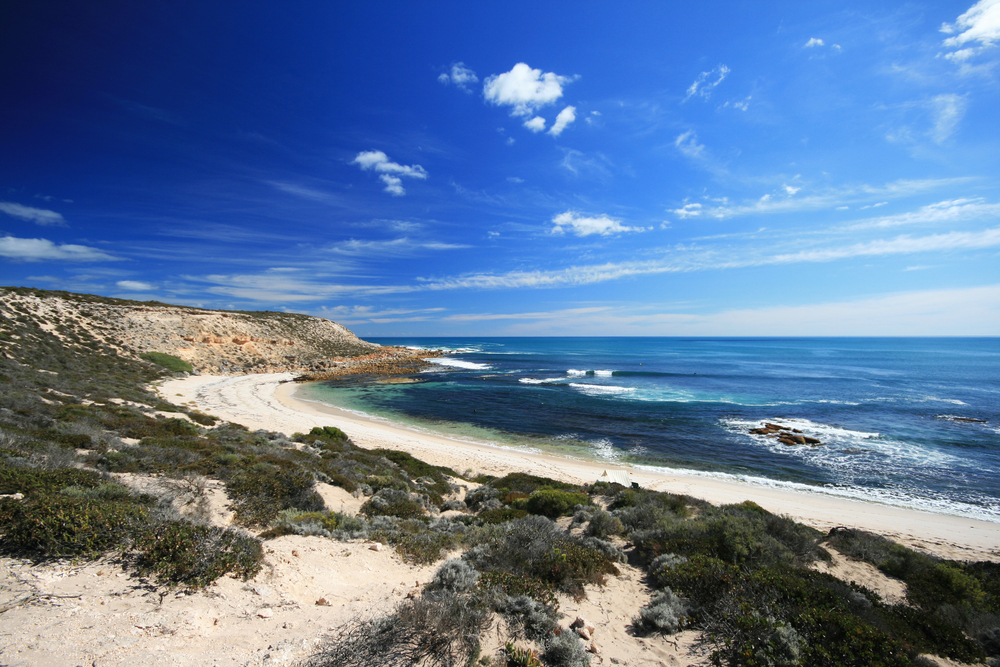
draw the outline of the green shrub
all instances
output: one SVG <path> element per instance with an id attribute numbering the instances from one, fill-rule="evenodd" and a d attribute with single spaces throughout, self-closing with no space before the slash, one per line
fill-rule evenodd
<path id="1" fill-rule="evenodd" d="M 30 501 L 23 501 L 13 508 L 4 527 L 3 549 L 9 553 L 49 557 L 62 556 L 85 556 L 93 558 L 109 550 L 126 544 L 138 528 L 149 522 L 148 509 L 138 504 L 130 502 L 84 499 L 53 495 Z"/>
<path id="2" fill-rule="evenodd" d="M 299 469 L 287 469 L 258 463 L 259 467 L 236 475 L 227 482 L 227 493 L 232 502 L 236 524 L 244 526 L 265 526 L 271 523 L 281 510 L 290 508 L 308 511 L 320 511 L 325 508 L 322 499 L 314 489 L 315 482 L 309 472 Z"/>
<path id="3" fill-rule="evenodd" d="M 498 524 L 517 519 L 522 518 L 528 515 L 527 510 L 516 509 L 508 507 L 491 510 L 486 510 L 477 515 L 485 524 Z"/>
<path id="4" fill-rule="evenodd" d="M 215 425 L 218 421 L 216 418 L 209 415 L 194 411 L 187 414 L 191 420 L 201 425 L 210 427 Z"/>
<path id="5" fill-rule="evenodd" d="M 413 518 L 425 515 L 424 506 L 408 492 L 390 488 L 383 488 L 362 505 L 361 512 L 367 516 L 392 516 L 403 519 Z"/>
<path id="6" fill-rule="evenodd" d="M 160 366 L 174 372 L 190 372 L 194 369 L 190 363 L 170 354 L 155 352 L 148 352 L 140 355 L 140 358 Z"/>
<path id="7" fill-rule="evenodd" d="M 543 516 L 553 519 L 572 514 L 574 506 L 589 504 L 590 500 L 586 494 L 550 489 L 543 489 L 533 492 L 525 504 L 525 508 L 529 513 Z"/>
<path id="8" fill-rule="evenodd" d="M 512 598 L 525 596 L 546 605 L 558 608 L 558 603 L 553 585 L 538 578 L 494 569 L 482 572 L 478 581 L 478 585 L 481 590 L 500 592 Z"/>
<path id="9" fill-rule="evenodd" d="M 160 582 L 198 587 L 206 586 L 220 577 L 229 574 L 246 580 L 257 574 L 262 567 L 263 553 L 259 540 L 231 529 L 194 525 L 184 521 L 176 521 L 146 532 L 137 545 L 139 554 L 135 562 L 136 569 L 143 574 L 155 574 Z"/>
<path id="10" fill-rule="evenodd" d="M 7 494 L 22 493 L 27 496 L 56 493 L 69 486 L 88 488 L 95 488 L 106 481 L 99 473 L 73 468 L 68 468 L 56 470 L 44 470 L 36 468 L 24 468 L 16 467 L 0 462 L 0 494 Z"/>

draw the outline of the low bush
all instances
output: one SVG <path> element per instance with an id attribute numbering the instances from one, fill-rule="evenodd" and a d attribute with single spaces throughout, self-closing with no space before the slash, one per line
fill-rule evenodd
<path id="1" fill-rule="evenodd" d="M 257 574 L 262 567 L 263 553 L 259 540 L 231 529 L 196 525 L 183 521 L 175 521 L 146 532 L 137 544 L 138 554 L 133 564 L 141 574 L 155 574 L 160 582 L 174 585 L 181 584 L 193 587 L 203 587 L 225 575 L 231 575 L 246 580 Z"/>
<path id="2" fill-rule="evenodd" d="M 414 494 L 390 488 L 383 488 L 374 495 L 361 507 L 361 512 L 367 516 L 391 516 L 403 519 L 408 519 L 426 515 L 426 513 L 422 504 Z"/>
<path id="3" fill-rule="evenodd" d="M 303 469 L 283 468 L 258 463 L 253 469 L 237 474 L 227 482 L 227 493 L 232 502 L 232 508 L 235 514 L 235 523 L 242 526 L 266 526 L 272 523 L 282 509 L 295 509 L 307 511 L 322 511 L 325 507 L 321 497 L 314 489 L 315 482 L 311 475 Z"/>
<path id="4" fill-rule="evenodd" d="M 677 632 L 684 626 L 688 612 L 688 605 L 672 592 L 671 588 L 667 588 L 654 594 L 649 603 L 640 609 L 639 617 L 633 619 L 633 625 L 649 632 L 658 632 L 664 634 L 673 634 Z"/>
<path id="5" fill-rule="evenodd" d="M 589 536 L 604 539 L 610 536 L 621 534 L 624 530 L 624 526 L 619 518 L 603 510 L 598 510 L 593 513 L 584 532 Z"/>
<path id="6" fill-rule="evenodd" d="M 590 658 L 581 640 L 576 633 L 569 631 L 564 631 L 558 634 L 551 635 L 545 643 L 543 658 L 547 664 L 556 667 L 590 667 Z"/>
<path id="7" fill-rule="evenodd" d="M 437 571 L 432 581 L 428 586 L 427 591 L 442 590 L 452 593 L 463 593 L 473 589 L 477 586 L 480 575 L 468 562 L 460 559 L 452 559 L 445 562 Z"/>
<path id="8" fill-rule="evenodd" d="M 99 500 L 53 495 L 24 501 L 9 509 L 9 514 L 3 528 L 2 548 L 6 553 L 43 557 L 76 556 L 96 557 L 112 549 L 126 545 L 137 529 L 146 525 L 149 520 L 148 509 L 140 504 L 124 501 Z"/>
<path id="9" fill-rule="evenodd" d="M 418 664 L 430 667 L 448 667 L 471 664 L 480 654 L 479 638 L 489 622 L 489 610 L 481 598 L 440 593 L 403 601 L 392 615 L 364 620 L 353 624 L 330 638 L 313 657 L 306 661 L 306 667 L 369 667 L 373 665 L 388 667 L 408 667 Z"/>
<path id="10" fill-rule="evenodd" d="M 531 494 L 526 501 L 524 509 L 531 514 L 540 515 L 552 519 L 573 514 L 574 507 L 591 503 L 587 494 L 551 489 L 541 489 Z"/>
<path id="11" fill-rule="evenodd" d="M 483 510 L 478 516 L 485 524 L 498 524 L 528 516 L 528 512 L 524 510 L 507 507 L 502 507 L 497 509 Z"/>

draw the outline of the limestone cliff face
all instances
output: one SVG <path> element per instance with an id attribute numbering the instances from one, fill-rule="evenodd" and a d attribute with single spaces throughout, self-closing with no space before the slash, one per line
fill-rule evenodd
<path id="1" fill-rule="evenodd" d="M 384 349 L 379 345 L 361 340 L 346 328 L 330 320 L 294 313 L 218 311 L 148 302 L 135 302 L 87 295 L 20 288 L 0 288 L 0 309 L 8 318 L 31 317 L 44 329 L 68 345 L 102 343 L 127 356 L 138 356 L 147 352 L 161 352 L 177 356 L 191 363 L 196 371 L 205 373 L 232 372 L 321 371 L 336 365 L 336 360 L 366 355 Z"/>

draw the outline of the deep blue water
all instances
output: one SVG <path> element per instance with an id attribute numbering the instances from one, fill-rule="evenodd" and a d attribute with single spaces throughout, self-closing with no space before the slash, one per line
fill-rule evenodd
<path id="1" fill-rule="evenodd" d="M 1000 338 L 891 339 L 503 338 L 373 339 L 378 343 L 451 350 L 414 384 L 308 386 L 306 395 L 338 406 L 501 445 L 554 450 L 592 459 L 739 477 L 763 483 L 811 487 L 815 490 L 1000 521 Z M 766 421 L 777 422 L 822 440 L 823 446 L 787 446 L 749 431 Z"/>

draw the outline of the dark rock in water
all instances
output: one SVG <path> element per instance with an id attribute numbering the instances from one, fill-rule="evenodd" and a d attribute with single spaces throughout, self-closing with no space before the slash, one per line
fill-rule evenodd
<path id="1" fill-rule="evenodd" d="M 976 418 L 947 415 L 938 415 L 937 418 L 959 423 L 969 423 L 984 424 L 988 422 L 985 420 Z"/>
<path id="2" fill-rule="evenodd" d="M 794 429 L 769 422 L 765 422 L 762 427 L 755 428 L 750 430 L 750 434 L 761 435 L 777 439 L 781 443 L 787 446 L 798 446 L 803 445 L 820 446 L 823 444 L 819 439 L 803 435 L 801 429 Z"/>

